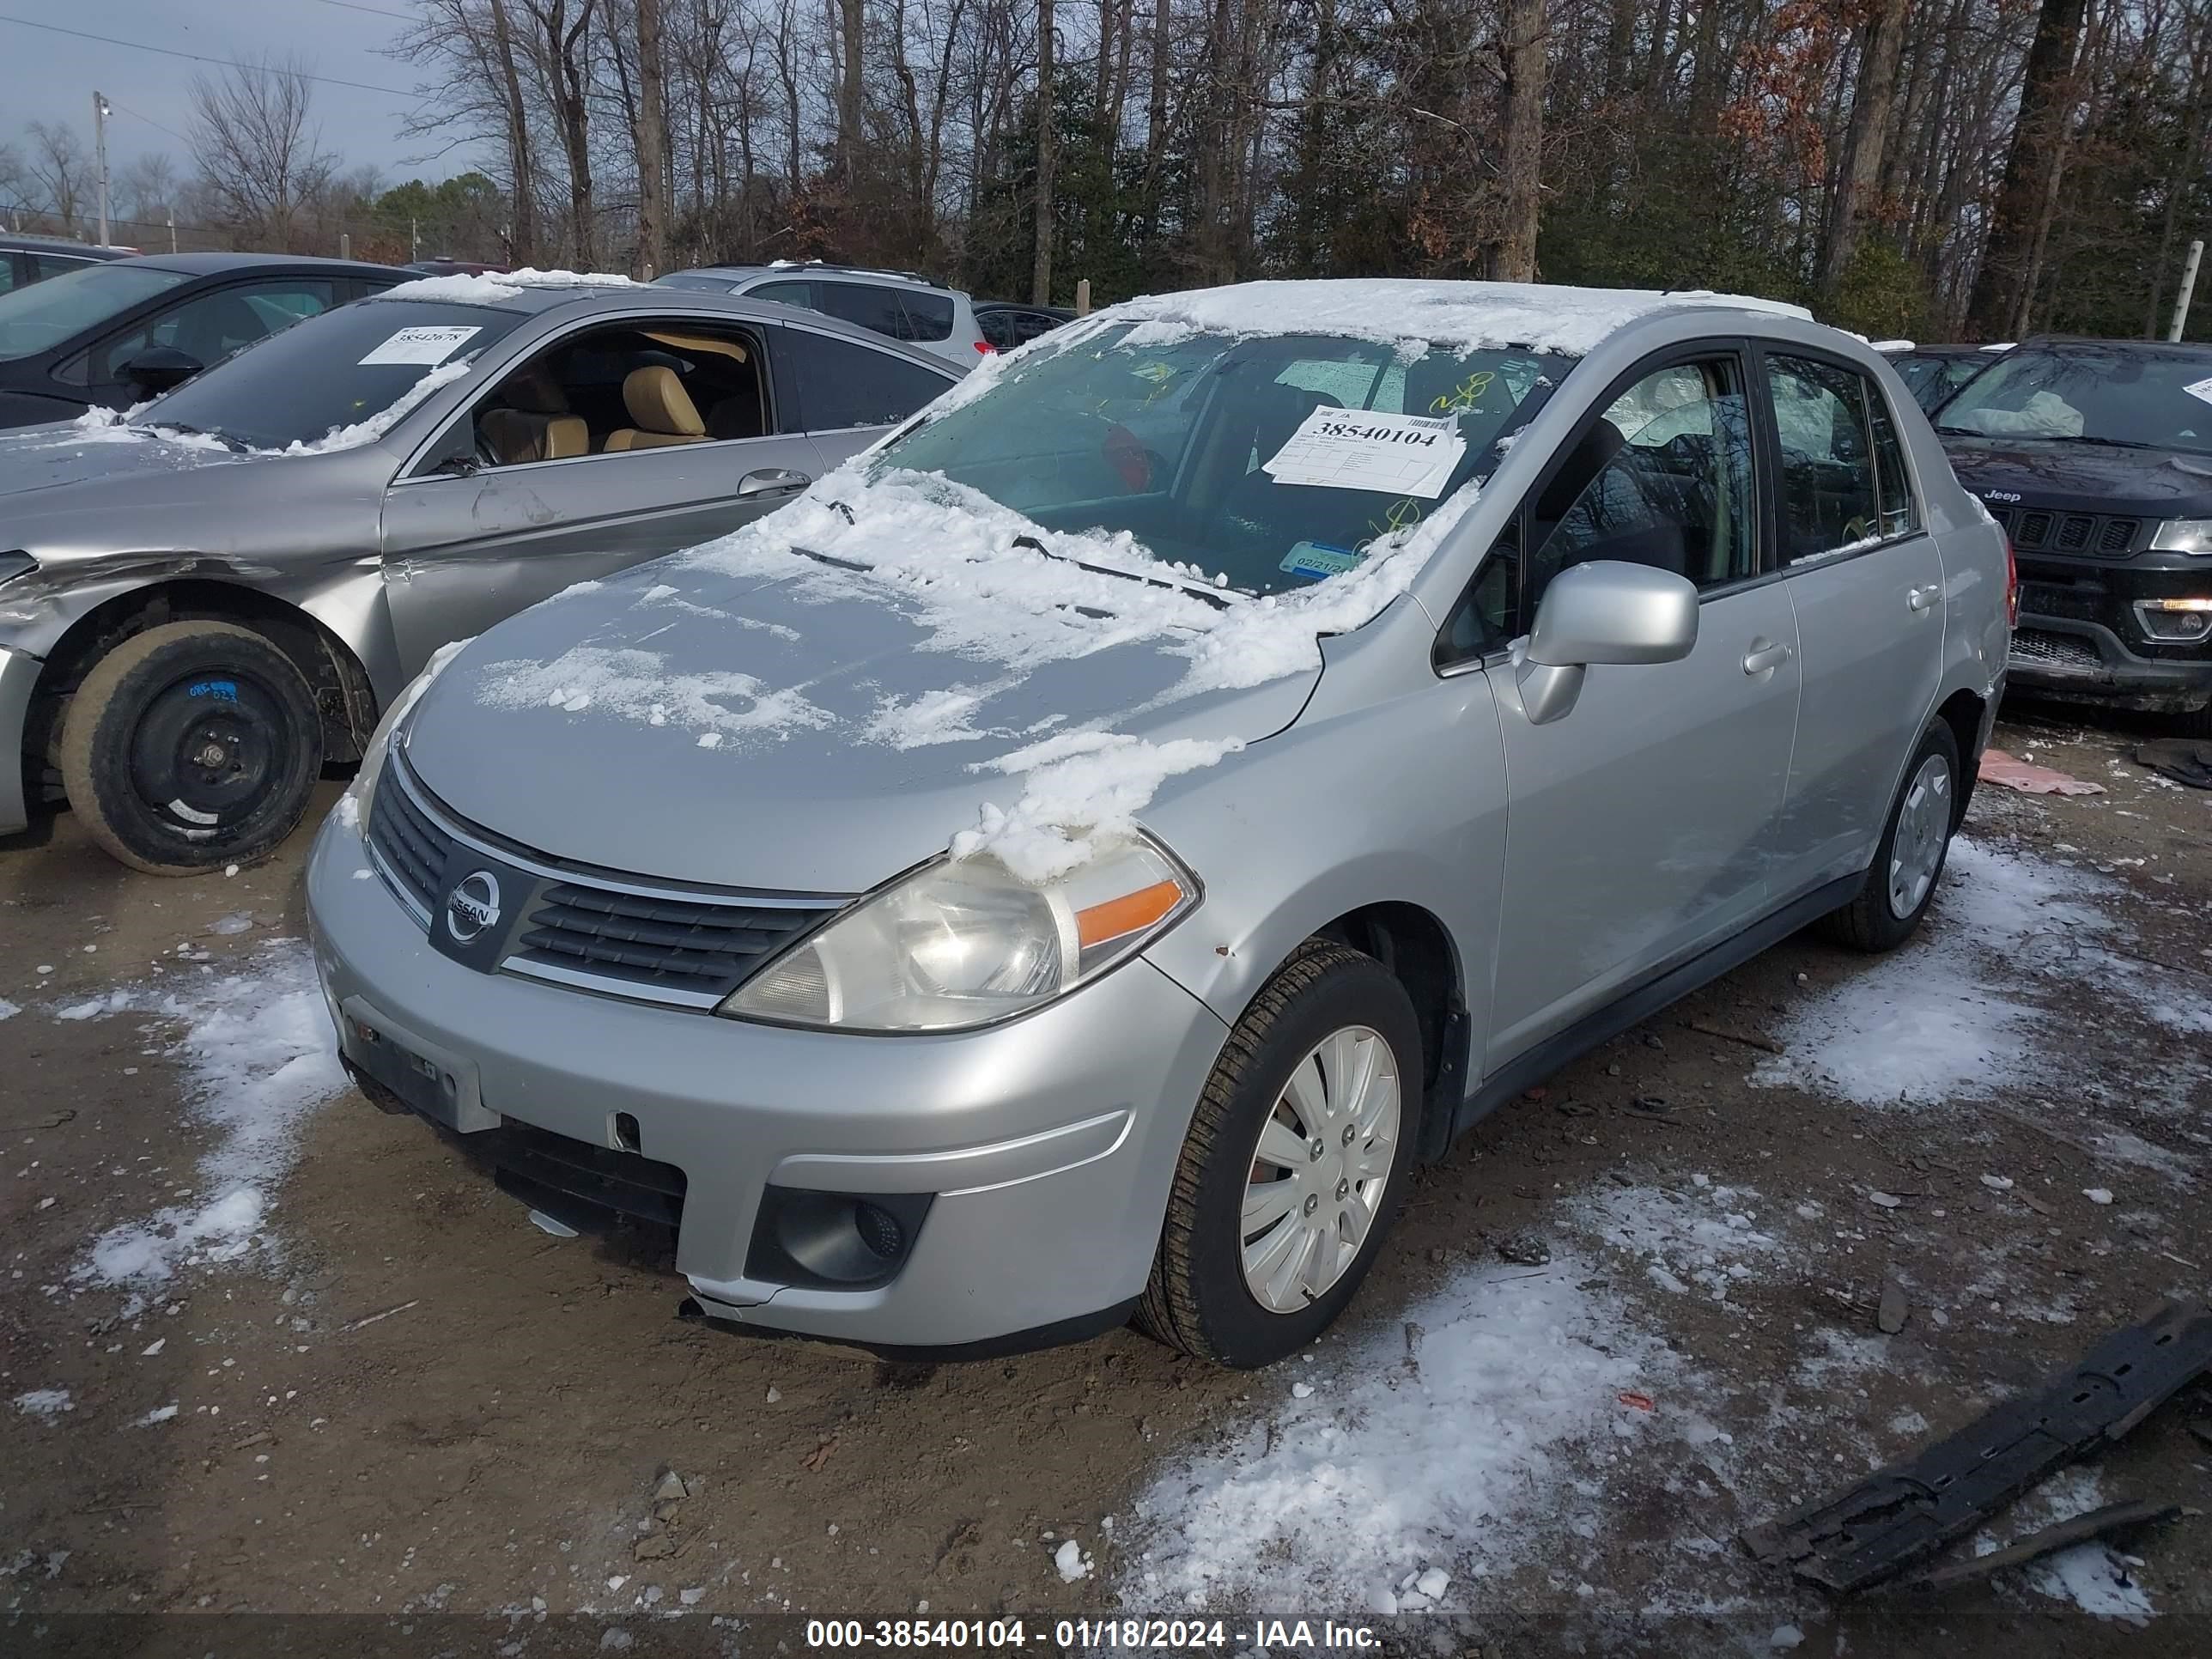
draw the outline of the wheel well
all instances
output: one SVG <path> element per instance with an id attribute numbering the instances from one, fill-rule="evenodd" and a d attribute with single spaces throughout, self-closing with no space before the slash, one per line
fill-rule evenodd
<path id="1" fill-rule="evenodd" d="M 1413 1002 L 1423 1042 L 1423 1079 L 1425 1100 L 1419 1151 L 1425 1158 L 1440 1158 L 1449 1143 L 1453 1118 L 1467 1085 L 1468 1023 L 1455 951 L 1443 924 L 1427 910 L 1412 903 L 1390 901 L 1351 911 L 1316 930 L 1316 934 L 1371 956 L 1398 979 Z"/>
<path id="2" fill-rule="evenodd" d="M 27 757 L 44 772 L 44 793 L 59 799 L 59 780 L 53 761 L 68 702 L 95 663 L 121 642 L 146 629 L 177 621 L 216 619 L 252 628 L 281 649 L 307 679 L 322 720 L 326 759 L 340 763 L 357 760 L 377 716 L 376 697 L 368 673 L 349 647 L 313 617 L 285 601 L 250 587 L 206 579 L 179 579 L 132 590 L 100 604 L 71 625 L 47 656 L 31 701 L 23 742 Z"/>
<path id="3" fill-rule="evenodd" d="M 1952 827 L 1954 830 L 1962 823 L 1974 789 L 1979 755 L 1977 749 L 1987 707 L 1985 701 L 1970 690 L 1961 690 L 1953 694 L 1941 707 L 1936 714 L 1952 730 L 1963 772 L 1956 793 Z"/>

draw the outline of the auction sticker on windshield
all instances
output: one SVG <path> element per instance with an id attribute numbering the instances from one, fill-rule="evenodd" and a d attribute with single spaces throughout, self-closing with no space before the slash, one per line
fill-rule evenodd
<path id="1" fill-rule="evenodd" d="M 402 365 L 436 366 L 445 362 L 460 345 L 482 330 L 478 325 L 422 325 L 400 329 L 358 361 L 358 366 Z"/>
<path id="2" fill-rule="evenodd" d="M 2212 378 L 2207 378 L 2184 386 L 2182 389 L 2186 394 L 2209 404 L 2212 404 Z"/>
<path id="3" fill-rule="evenodd" d="M 1263 468 L 1278 483 L 1319 486 L 1434 499 L 1441 494 L 1466 449 L 1455 419 L 1426 417 L 1373 410 L 1352 411 L 1325 405 L 1313 410 Z"/>

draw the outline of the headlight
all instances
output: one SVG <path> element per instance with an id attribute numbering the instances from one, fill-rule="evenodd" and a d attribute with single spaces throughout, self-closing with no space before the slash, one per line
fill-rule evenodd
<path id="1" fill-rule="evenodd" d="M 2168 520 L 2159 525 L 2149 544 L 2151 550 L 2181 552 L 2194 555 L 2212 555 L 2212 519 Z"/>
<path id="2" fill-rule="evenodd" d="M 766 1022 L 881 1033 L 954 1030 L 985 1025 L 1040 1006 L 1096 977 L 1141 948 L 1184 915 L 1200 896 L 1196 878 L 1158 844 L 1140 838 L 1114 848 L 1066 876 L 1040 886 L 1023 882 L 991 858 L 940 859 L 858 904 L 760 972 L 720 1005 L 722 1015 Z"/>
<path id="3" fill-rule="evenodd" d="M 335 809 L 346 822 L 360 824 L 364 834 L 374 793 L 396 730 L 439 674 L 469 641 L 465 639 L 441 647 L 434 652 L 422 671 L 392 701 L 370 736 L 356 775 Z"/>

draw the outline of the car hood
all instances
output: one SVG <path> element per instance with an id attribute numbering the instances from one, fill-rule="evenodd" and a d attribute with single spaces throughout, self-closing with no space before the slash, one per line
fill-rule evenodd
<path id="1" fill-rule="evenodd" d="M 1971 437 L 1946 433 L 1941 440 L 1960 483 L 1972 494 L 1998 504 L 2129 515 L 2151 519 L 2212 516 L 2212 458 L 2069 441 Z"/>
<path id="2" fill-rule="evenodd" d="M 18 428 L 0 434 L 0 500 L 10 501 L 27 494 L 88 484 L 104 489 L 130 479 L 173 479 L 178 474 L 214 465 L 234 465 L 242 459 L 212 440 L 163 438 L 118 425 L 92 426 L 70 422 Z"/>
<path id="3" fill-rule="evenodd" d="M 955 836 L 1018 807 L 1038 758 L 1103 743 L 1123 752 L 1204 763 L 1290 725 L 1310 694 L 1321 662 L 1237 689 L 1192 688 L 1189 630 L 1117 629 L 1099 587 L 1124 589 L 1133 604 L 1154 597 L 1141 581 L 1071 571 L 1092 635 L 1090 647 L 1037 659 L 949 626 L 926 594 L 854 577 L 836 562 L 787 559 L 783 568 L 716 569 L 681 554 L 603 583 L 586 583 L 502 623 L 468 645 L 430 687 L 404 732 L 404 757 L 416 777 L 454 812 L 504 839 L 562 860 L 684 883 L 840 894 L 867 890 L 945 848 Z"/>

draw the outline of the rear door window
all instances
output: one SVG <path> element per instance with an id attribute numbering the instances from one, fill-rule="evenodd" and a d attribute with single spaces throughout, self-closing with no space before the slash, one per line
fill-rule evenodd
<path id="1" fill-rule="evenodd" d="M 1843 366 L 1820 360 L 1773 355 L 1766 359 L 1767 378 L 1780 453 L 1781 557 L 1785 565 L 1820 557 L 1893 532 L 1884 528 L 1871 409 L 1879 400 L 1863 376 Z M 1889 428 L 1889 442 L 1896 447 L 1895 430 Z M 1895 462 L 1903 483 L 1901 454 Z"/>
<path id="2" fill-rule="evenodd" d="M 817 280 L 814 283 L 818 310 L 890 338 L 909 340 L 916 337 L 897 289 L 857 283 Z"/>
<path id="3" fill-rule="evenodd" d="M 950 339 L 956 314 L 956 307 L 951 296 L 908 289 L 898 295 L 905 311 L 910 332 L 907 337 L 921 342 L 937 342 Z"/>
<path id="4" fill-rule="evenodd" d="M 747 296 L 807 309 L 818 309 L 812 283 L 804 280 L 779 280 L 761 284 L 745 290 Z"/>
<path id="5" fill-rule="evenodd" d="M 794 380 L 805 430 L 823 431 L 890 424 L 907 419 L 951 386 L 952 377 L 889 352 L 803 329 L 779 329 L 773 349 L 787 368 Z"/>
<path id="6" fill-rule="evenodd" d="M 94 349 L 90 362 L 93 385 L 121 385 L 129 362 L 153 345 L 174 349 L 207 367 L 309 316 L 331 309 L 334 300 L 333 285 L 329 279 L 301 277 L 238 285 L 202 293 Z"/>

